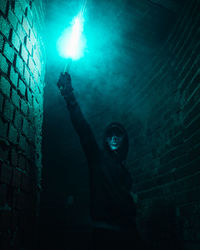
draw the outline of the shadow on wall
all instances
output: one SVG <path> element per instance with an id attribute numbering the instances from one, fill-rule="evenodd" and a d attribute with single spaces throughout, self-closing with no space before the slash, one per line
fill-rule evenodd
<path id="1" fill-rule="evenodd" d="M 168 200 L 163 198 L 159 198 L 151 201 L 151 205 L 139 209 L 138 214 L 138 226 L 141 232 L 141 234 L 147 246 L 147 249 L 151 250 L 183 250 L 183 243 L 181 235 L 181 222 L 178 216 L 176 209 L 175 202 L 171 200 Z M 144 230 L 142 230 L 145 229 L 145 233 Z"/>

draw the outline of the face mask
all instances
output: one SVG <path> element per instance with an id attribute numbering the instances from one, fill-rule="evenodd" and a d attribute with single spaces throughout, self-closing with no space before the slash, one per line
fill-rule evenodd
<path id="1" fill-rule="evenodd" d="M 112 136 L 107 138 L 107 142 L 111 150 L 113 151 L 117 150 L 120 146 L 122 141 L 122 137 L 114 135 Z"/>

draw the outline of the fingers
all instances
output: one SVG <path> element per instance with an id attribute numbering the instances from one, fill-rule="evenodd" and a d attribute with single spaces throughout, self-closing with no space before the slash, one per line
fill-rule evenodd
<path id="1" fill-rule="evenodd" d="M 69 73 L 67 72 L 65 72 L 63 76 L 67 82 L 71 82 L 71 77 Z"/>
<path id="2" fill-rule="evenodd" d="M 57 87 L 58 87 L 61 93 L 62 96 L 63 94 L 63 96 L 68 94 L 72 92 L 73 90 L 71 83 L 71 77 L 68 72 L 64 72 L 66 73 L 61 73 L 59 77 L 59 79 L 57 83 Z"/>
<path id="3" fill-rule="evenodd" d="M 62 73 L 60 74 L 59 81 L 64 82 L 68 82 L 66 83 L 71 82 L 71 77 L 69 73 L 67 72 L 63 73 L 65 74 Z"/>
<path id="4" fill-rule="evenodd" d="M 60 89 L 61 87 L 61 86 L 65 85 L 66 80 L 64 79 L 66 78 L 65 75 L 66 74 L 60 73 L 59 79 L 57 85 Z"/>

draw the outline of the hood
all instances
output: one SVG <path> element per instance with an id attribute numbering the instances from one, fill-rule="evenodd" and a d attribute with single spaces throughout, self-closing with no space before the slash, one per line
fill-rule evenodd
<path id="1" fill-rule="evenodd" d="M 119 123 L 111 123 L 106 129 L 104 135 L 103 142 L 105 150 L 112 156 L 115 155 L 120 162 L 120 163 L 124 163 L 127 157 L 129 146 L 129 142 L 128 135 L 124 127 Z M 107 142 L 107 138 L 110 137 L 111 133 L 112 135 L 114 133 L 118 135 L 123 137 L 122 138 L 122 139 L 120 147 L 117 150 L 113 151 L 110 148 Z"/>

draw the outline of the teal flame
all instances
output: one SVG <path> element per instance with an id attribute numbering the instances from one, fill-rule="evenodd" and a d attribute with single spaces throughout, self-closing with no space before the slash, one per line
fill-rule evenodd
<path id="1" fill-rule="evenodd" d="M 58 49 L 60 56 L 64 57 L 65 58 L 70 58 L 74 60 L 78 60 L 83 54 L 84 42 L 85 40 L 83 34 L 83 25 L 84 21 L 82 16 L 80 13 L 72 22 L 72 26 L 64 31 L 62 35 L 59 39 L 58 44 Z"/>

